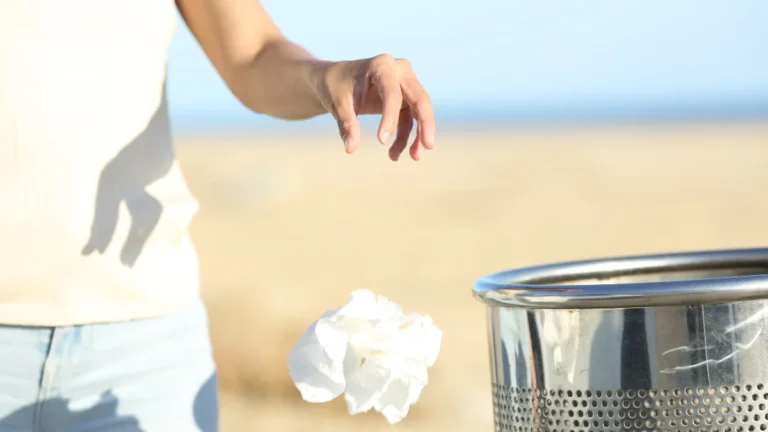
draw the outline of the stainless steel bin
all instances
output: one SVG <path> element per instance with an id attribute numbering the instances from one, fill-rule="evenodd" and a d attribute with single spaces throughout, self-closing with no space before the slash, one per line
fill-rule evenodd
<path id="1" fill-rule="evenodd" d="M 536 266 L 495 273 L 477 280 L 473 294 L 487 305 L 495 425 L 496 431 L 768 431 L 768 249 L 742 249 L 611 258 Z"/>

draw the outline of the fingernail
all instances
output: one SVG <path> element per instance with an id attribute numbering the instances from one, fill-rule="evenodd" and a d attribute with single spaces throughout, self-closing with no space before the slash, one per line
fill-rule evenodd
<path id="1" fill-rule="evenodd" d="M 431 146 L 433 146 L 435 141 L 435 136 L 434 134 L 427 136 L 428 144 Z"/>
<path id="2" fill-rule="evenodd" d="M 381 137 L 381 140 L 382 144 L 387 144 L 391 135 L 389 132 L 384 132 Z"/>

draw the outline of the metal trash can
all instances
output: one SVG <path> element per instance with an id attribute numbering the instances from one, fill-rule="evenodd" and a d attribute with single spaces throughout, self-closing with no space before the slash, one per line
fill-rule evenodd
<path id="1" fill-rule="evenodd" d="M 742 249 L 612 258 L 554 264 L 516 269 L 488 275 L 475 282 L 473 294 L 487 305 L 495 426 L 495 431 L 768 431 L 768 249 Z"/>

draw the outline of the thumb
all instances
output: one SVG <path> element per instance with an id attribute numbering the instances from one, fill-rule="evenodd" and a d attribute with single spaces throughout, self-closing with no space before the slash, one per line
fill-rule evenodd
<path id="1" fill-rule="evenodd" d="M 341 99 L 340 103 L 335 107 L 333 115 L 337 121 L 339 132 L 344 144 L 345 150 L 348 154 L 354 153 L 359 143 L 361 134 L 360 127 L 354 105 L 353 96 L 351 93 L 345 98 Z"/>

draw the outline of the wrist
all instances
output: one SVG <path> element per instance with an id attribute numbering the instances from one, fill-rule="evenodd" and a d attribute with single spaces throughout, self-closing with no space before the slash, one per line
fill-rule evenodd
<path id="1" fill-rule="evenodd" d="M 265 44 L 252 61 L 237 70 L 237 74 L 232 74 L 227 82 L 234 94 L 245 106 L 254 111 L 274 117 L 290 120 L 300 120 L 327 113 L 321 93 L 325 71 L 332 62 L 318 60 L 300 46 L 286 40 L 277 40 Z"/>
<path id="2" fill-rule="evenodd" d="M 315 97 L 316 108 L 323 114 L 328 113 L 332 103 L 331 96 L 331 76 L 335 67 L 338 62 L 311 59 L 305 62 L 305 75 L 307 84 Z"/>

